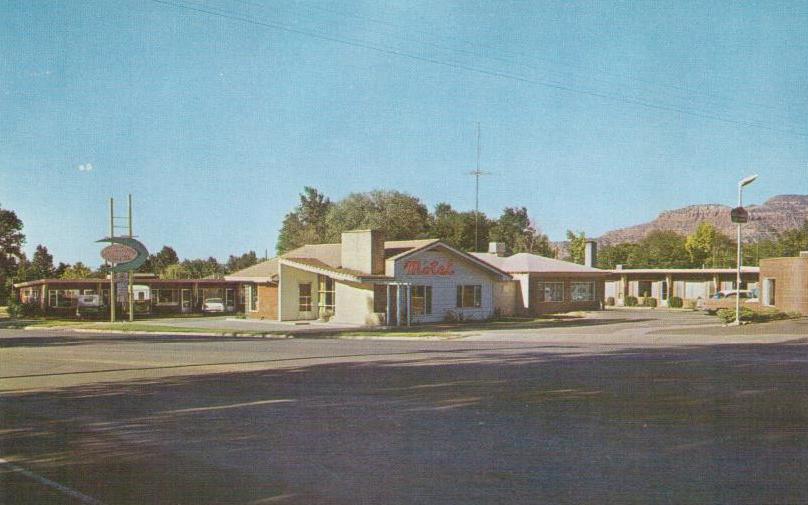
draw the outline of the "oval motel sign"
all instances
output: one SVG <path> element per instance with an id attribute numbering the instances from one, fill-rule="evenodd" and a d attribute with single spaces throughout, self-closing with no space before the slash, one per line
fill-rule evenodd
<path id="1" fill-rule="evenodd" d="M 113 264 L 125 263 L 133 260 L 138 257 L 138 251 L 131 247 L 118 243 L 114 243 L 101 250 L 101 257 L 107 261 Z"/>

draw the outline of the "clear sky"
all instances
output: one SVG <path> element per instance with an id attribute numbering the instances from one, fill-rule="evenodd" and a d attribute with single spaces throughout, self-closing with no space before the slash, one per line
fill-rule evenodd
<path id="1" fill-rule="evenodd" d="M 151 250 L 170 244 L 184 257 L 225 257 L 232 253 L 273 251 L 280 222 L 306 184 L 318 187 L 333 199 L 376 188 L 398 189 L 418 196 L 431 208 L 442 200 L 463 211 L 474 207 L 475 123 L 482 123 L 481 167 L 491 173 L 482 180 L 481 210 L 496 216 L 504 206 L 524 205 L 551 239 L 560 240 L 568 227 L 594 237 L 607 230 L 652 219 L 662 210 L 697 203 L 734 203 L 736 180 L 749 173 L 760 173 L 760 180 L 747 189 L 748 203 L 761 203 L 775 194 L 808 192 L 808 2 L 594 2 L 306 1 L 221 0 L 104 1 L 13 0 L 0 3 L 0 206 L 15 210 L 24 221 L 29 253 L 37 243 L 45 243 L 59 261 L 99 264 L 97 239 L 106 234 L 108 197 L 113 196 L 123 205 L 128 191 L 135 196 L 135 231 Z"/>

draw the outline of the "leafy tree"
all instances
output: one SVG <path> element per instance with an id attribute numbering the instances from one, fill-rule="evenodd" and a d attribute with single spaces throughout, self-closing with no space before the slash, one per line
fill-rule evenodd
<path id="1" fill-rule="evenodd" d="M 22 247 L 25 241 L 25 237 L 22 232 L 23 224 L 14 211 L 0 208 L 0 304 L 5 304 L 11 289 L 12 278 L 16 276 L 20 261 L 23 258 Z"/>
<path id="2" fill-rule="evenodd" d="M 231 273 L 237 271 L 247 268 L 258 263 L 258 259 L 256 254 L 254 251 L 250 251 L 239 256 L 230 255 L 226 264 L 225 269 L 227 273 Z"/>
<path id="3" fill-rule="evenodd" d="M 42 279 L 54 277 L 55 271 L 53 260 L 53 256 L 51 255 L 46 247 L 40 244 L 36 246 L 36 249 L 32 257 L 31 266 L 33 272 L 37 279 Z"/>
<path id="4" fill-rule="evenodd" d="M 283 221 L 276 248 L 279 254 L 303 245 L 322 243 L 326 241 L 327 233 L 327 215 L 332 206 L 332 202 L 315 188 L 306 186 L 300 197 L 300 201 L 293 211 L 287 214 Z"/>
<path id="5" fill-rule="evenodd" d="M 76 262 L 76 263 L 66 268 L 60 277 L 63 279 L 81 279 L 90 278 L 92 275 L 92 270 L 81 262 Z"/>
<path id="6" fill-rule="evenodd" d="M 695 231 L 685 239 L 685 247 L 690 259 L 690 264 L 695 267 L 708 265 L 712 267 L 729 267 L 735 260 L 735 255 L 731 253 L 735 250 L 735 243 L 728 237 L 716 229 L 711 223 L 705 221 L 700 223 Z"/>
<path id="7" fill-rule="evenodd" d="M 800 228 L 788 230 L 782 233 L 778 239 L 778 252 L 780 256 L 798 256 L 800 252 L 808 250 L 808 220 L 806 220 Z"/>
<path id="8" fill-rule="evenodd" d="M 631 253 L 628 262 L 632 268 L 688 268 L 692 267 L 685 244 L 687 238 L 672 231 L 662 230 L 655 230 L 650 232 L 639 242 Z"/>
<path id="9" fill-rule="evenodd" d="M 92 277 L 99 278 L 106 278 L 111 272 L 111 266 L 106 263 L 101 263 L 100 265 L 92 275 Z"/>
<path id="10" fill-rule="evenodd" d="M 569 244 L 568 247 L 568 257 L 565 259 L 574 263 L 583 264 L 585 260 L 585 256 L 586 238 L 584 232 L 579 232 L 578 234 L 568 229 L 566 236 Z"/>
<path id="11" fill-rule="evenodd" d="M 167 266 L 162 272 L 161 278 L 166 279 L 187 279 L 192 277 L 191 273 L 184 264 L 178 264 L 172 264 Z"/>
<path id="12" fill-rule="evenodd" d="M 604 269 L 614 269 L 619 265 L 630 268 L 634 266 L 630 262 L 630 257 L 638 245 L 631 243 L 621 243 L 617 244 L 604 246 L 599 250 L 597 257 L 597 267 Z"/>
<path id="13" fill-rule="evenodd" d="M 184 269 L 188 272 L 190 278 L 221 278 L 224 274 L 224 268 L 214 257 L 210 257 L 207 259 L 202 259 L 184 260 L 181 264 Z"/>
<path id="14" fill-rule="evenodd" d="M 523 252 L 536 254 L 548 257 L 555 257 L 555 251 L 547 236 L 539 232 L 529 217 L 526 207 L 509 207 L 504 209 L 499 219 L 492 224 L 490 232 L 490 240 L 504 243 L 511 254 Z"/>
<path id="15" fill-rule="evenodd" d="M 57 278 L 61 278 L 63 274 L 70 266 L 69 264 L 63 262 L 59 262 L 57 266 L 54 268 L 52 277 Z"/>
<path id="16" fill-rule="evenodd" d="M 430 217 L 429 228 L 429 236 L 437 238 L 446 243 L 461 250 L 468 251 L 474 250 L 475 224 L 475 215 L 473 211 L 467 212 L 457 212 L 447 203 L 438 203 L 435 208 L 434 214 Z M 479 240 L 481 244 L 487 243 L 491 221 L 481 212 L 479 218 Z"/>
<path id="17" fill-rule="evenodd" d="M 176 252 L 172 247 L 164 245 L 160 251 L 155 254 L 151 254 L 148 261 L 151 264 L 152 272 L 159 275 L 170 265 L 179 263 L 179 258 Z"/>
<path id="18" fill-rule="evenodd" d="M 364 193 L 353 193 L 330 208 L 326 221 L 329 241 L 338 242 L 343 231 L 358 229 L 382 229 L 387 240 L 400 240 L 426 237 L 429 226 L 429 214 L 427 208 L 418 198 L 402 192 L 385 190 L 375 190 Z"/>

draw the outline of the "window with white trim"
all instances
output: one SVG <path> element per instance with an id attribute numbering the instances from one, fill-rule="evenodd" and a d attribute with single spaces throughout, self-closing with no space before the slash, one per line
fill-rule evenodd
<path id="1" fill-rule="evenodd" d="M 416 316 L 432 314 L 432 286 L 417 285 L 411 287 L 411 299 L 412 315 Z"/>
<path id="2" fill-rule="evenodd" d="M 457 285 L 456 308 L 477 308 L 481 307 L 481 285 Z"/>
<path id="3" fill-rule="evenodd" d="M 564 302 L 564 282 L 538 282 L 538 293 L 540 302 Z"/>
<path id="4" fill-rule="evenodd" d="M 312 308 L 312 288 L 311 283 L 299 283 L 299 312 L 311 312 Z"/>
<path id="5" fill-rule="evenodd" d="M 594 301 L 595 297 L 595 291 L 594 282 L 571 282 L 571 301 Z"/>

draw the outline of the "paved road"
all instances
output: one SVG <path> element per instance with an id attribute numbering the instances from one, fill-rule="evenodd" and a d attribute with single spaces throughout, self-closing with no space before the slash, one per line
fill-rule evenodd
<path id="1" fill-rule="evenodd" d="M 63 332 L 0 332 L 0 458 L 106 504 L 259 503 L 341 504 L 636 503 L 808 503 L 808 347 L 798 335 L 782 335 L 778 344 L 715 344 L 708 328 L 696 325 L 683 342 L 650 340 L 611 344 L 592 337 L 617 327 L 606 323 L 576 330 L 576 337 L 555 334 L 516 342 L 446 341 L 436 342 L 388 341 L 281 340 L 71 334 Z M 0 463 L 0 503 L 81 503 Z M 689 345 L 689 339 L 699 334 L 712 345 Z"/>

